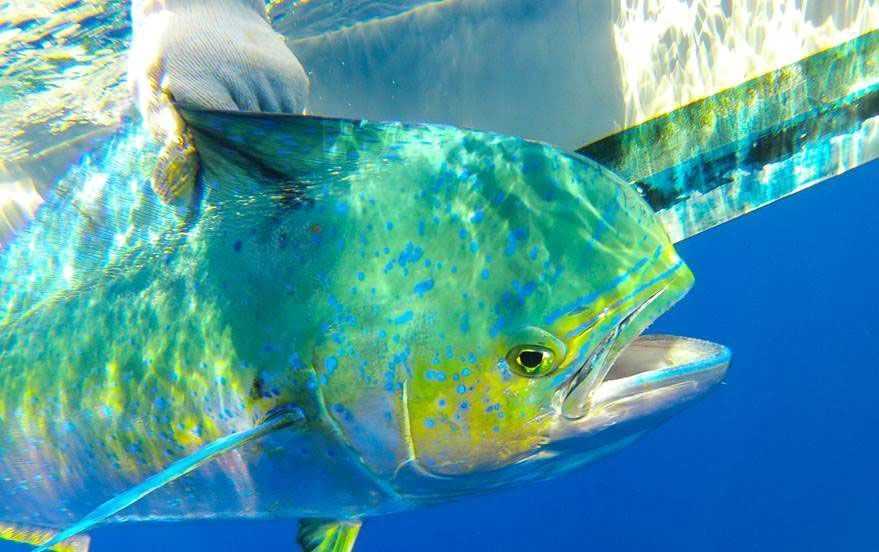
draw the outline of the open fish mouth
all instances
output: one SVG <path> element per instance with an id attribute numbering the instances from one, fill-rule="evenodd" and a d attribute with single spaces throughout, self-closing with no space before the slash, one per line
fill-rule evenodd
<path id="1" fill-rule="evenodd" d="M 700 396 L 722 380 L 729 365 L 731 354 L 728 348 L 718 344 L 690 338 L 660 335 L 639 336 L 623 350 L 612 363 L 601 381 L 584 396 L 576 387 L 569 392 L 562 405 L 564 422 L 558 425 L 556 438 L 566 438 L 591 434 L 609 426 L 666 413 Z"/>
<path id="2" fill-rule="evenodd" d="M 616 361 L 611 355 L 620 353 L 614 347 L 620 334 L 633 320 L 653 303 L 666 289 L 662 288 L 651 295 L 635 308 L 625 314 L 592 350 L 589 355 L 573 375 L 564 385 L 560 392 L 562 414 L 568 419 L 578 419 L 587 414 L 591 405 L 593 392 L 607 377 Z"/>

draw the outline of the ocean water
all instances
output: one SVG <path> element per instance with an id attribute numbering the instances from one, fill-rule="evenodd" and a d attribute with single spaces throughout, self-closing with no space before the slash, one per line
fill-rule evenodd
<path id="1" fill-rule="evenodd" d="M 879 512 L 879 446 L 874 443 L 879 416 L 877 408 L 879 341 L 879 282 L 875 276 L 879 264 L 877 214 L 879 207 L 879 163 L 875 162 L 678 245 L 679 252 L 697 277 L 696 288 L 648 331 L 709 339 L 733 348 L 733 363 L 725 383 L 637 443 L 593 465 L 557 479 L 414 511 L 366 520 L 356 551 L 522 550 L 571 549 L 619 552 L 633 550 L 812 550 L 879 551 L 875 521 Z M 295 550 L 296 522 L 228 521 L 170 524 L 104 526 L 91 531 L 94 550 Z M 119 72 L 109 71 L 115 94 L 119 95 Z M 0 552 L 27 549 L 0 541 Z M 390 13 L 409 2 L 388 2 Z M 65 91 L 79 98 L 80 88 Z M 126 38 L 123 30 L 110 39 Z"/>

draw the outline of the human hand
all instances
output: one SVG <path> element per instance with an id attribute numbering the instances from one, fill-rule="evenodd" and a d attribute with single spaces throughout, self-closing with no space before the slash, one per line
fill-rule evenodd
<path id="1" fill-rule="evenodd" d="M 199 109 L 301 113 L 305 110 L 309 84 L 304 70 L 281 36 L 272 29 L 264 17 L 261 0 L 146 0 L 134 7 L 135 36 L 130 59 L 130 80 L 134 87 L 140 110 L 152 132 L 162 144 L 161 154 L 153 173 L 153 188 L 164 201 L 172 203 L 187 199 L 191 192 L 198 169 L 198 157 L 190 133 L 175 106 Z"/>

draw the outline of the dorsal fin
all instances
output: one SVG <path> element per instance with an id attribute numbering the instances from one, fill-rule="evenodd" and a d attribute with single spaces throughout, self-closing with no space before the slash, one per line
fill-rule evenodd
<path id="1" fill-rule="evenodd" d="M 602 163 L 635 185 L 658 214 L 673 241 L 678 241 L 737 217 L 879 157 L 879 29 L 819 53 L 581 148 L 578 152 Z"/>
<path id="2" fill-rule="evenodd" d="M 180 108 L 183 118 L 194 134 L 200 156 L 233 153 L 242 156 L 249 166 L 268 172 L 272 178 L 318 171 L 354 160 L 349 157 L 358 150 L 381 151 L 381 145 L 392 142 L 409 126 L 402 123 L 384 123 L 297 115 L 208 110 L 192 110 Z"/>
<path id="3" fill-rule="evenodd" d="M 201 164 L 199 187 L 202 193 L 214 199 L 274 195 L 280 204 L 293 205 L 310 200 L 322 191 L 328 191 L 350 171 L 359 171 L 370 164 L 380 163 L 393 157 L 395 148 L 401 148 L 419 138 L 422 133 L 409 131 L 417 125 L 349 120 L 297 115 L 206 110 L 205 111 L 181 109 L 181 113 L 193 135 Z"/>

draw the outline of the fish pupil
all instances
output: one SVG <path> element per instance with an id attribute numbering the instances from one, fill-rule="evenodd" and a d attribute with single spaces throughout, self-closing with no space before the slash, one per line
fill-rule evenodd
<path id="1" fill-rule="evenodd" d="M 540 351 L 528 350 L 519 352 L 519 363 L 524 367 L 531 370 L 538 368 L 543 362 L 544 353 Z"/>

